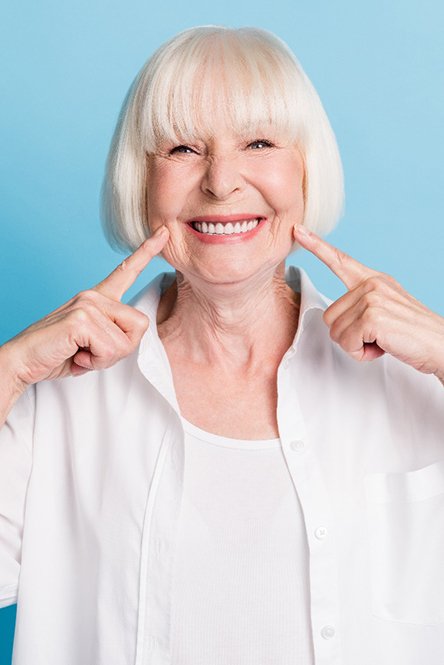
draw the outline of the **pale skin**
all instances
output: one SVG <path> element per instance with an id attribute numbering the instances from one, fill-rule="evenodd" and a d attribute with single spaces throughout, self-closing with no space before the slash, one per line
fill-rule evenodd
<path id="1" fill-rule="evenodd" d="M 303 217 L 303 162 L 297 147 L 283 142 L 273 142 L 273 148 L 262 146 L 260 163 L 250 157 L 248 141 L 240 141 L 221 125 L 216 140 L 175 148 L 171 145 L 150 158 L 151 189 L 149 193 L 151 224 L 165 223 L 172 234 L 163 254 L 176 268 L 179 278 L 161 303 L 158 322 L 159 333 L 169 357 L 181 411 L 185 418 L 208 431 L 235 438 L 271 438 L 279 436 L 276 418 L 276 372 L 282 357 L 292 342 L 297 329 L 299 302 L 285 283 L 283 258 L 294 240 L 324 261 L 351 290 L 326 311 L 324 318 L 333 339 L 356 360 L 372 360 L 386 351 L 422 371 L 444 376 L 444 319 L 431 311 L 408 294 L 391 277 L 370 269 L 315 236 L 305 240 L 296 231 Z M 194 214 L 213 213 L 217 208 L 223 211 L 255 210 L 268 216 L 269 227 L 252 241 L 238 246 L 218 247 L 203 245 L 187 232 L 183 222 Z M 385 302 L 385 319 L 381 311 L 381 302 Z M 422 327 L 417 328 L 419 314 Z"/>
<path id="2" fill-rule="evenodd" d="M 299 298 L 284 281 L 284 263 L 293 243 L 291 231 L 294 221 L 303 219 L 303 161 L 297 146 L 275 136 L 269 146 L 256 136 L 240 137 L 232 134 L 220 120 L 216 138 L 181 147 L 166 144 L 158 153 L 149 156 L 148 216 L 153 230 L 163 223 L 170 230 L 170 239 L 163 251 L 163 256 L 176 268 L 178 279 L 160 304 L 158 322 L 159 334 L 170 361 L 178 400 L 183 417 L 205 430 L 228 437 L 246 439 L 263 439 L 279 437 L 276 416 L 277 395 L 276 378 L 277 368 L 297 329 Z M 215 245 L 203 243 L 186 229 L 186 221 L 197 215 L 235 214 L 245 212 L 267 217 L 264 227 L 255 237 L 243 242 Z"/>
<path id="3" fill-rule="evenodd" d="M 152 236 L 98 285 L 80 294 L 0 347 L 0 365 L 3 379 L 0 425 L 17 397 L 30 383 L 107 368 L 136 349 L 150 322 L 141 312 L 119 301 L 154 255 L 161 252 L 177 271 L 177 279 L 161 298 L 156 322 L 171 365 L 179 405 L 183 416 L 203 429 L 232 438 L 262 439 L 279 437 L 276 419 L 276 371 L 296 332 L 299 315 L 299 298 L 284 280 L 285 259 L 295 241 L 322 260 L 345 284 L 349 291 L 327 308 L 323 316 L 333 341 L 357 361 L 370 361 L 387 352 L 421 372 L 432 373 L 444 383 L 444 320 L 406 292 L 392 277 L 365 266 L 315 235 L 305 236 L 300 233 L 304 210 L 304 174 L 302 158 L 297 146 L 272 136 L 269 145 L 254 138 L 233 136 L 221 123 L 217 137 L 189 147 L 165 146 L 149 158 L 149 216 Z M 233 214 L 246 211 L 266 217 L 261 231 L 247 241 L 215 245 L 202 243 L 185 225 L 194 215 Z"/>
<path id="4" fill-rule="evenodd" d="M 303 247 L 314 254 L 337 275 L 349 290 L 325 310 L 323 318 L 330 330 L 330 337 L 357 361 L 369 361 L 388 353 L 419 371 L 436 375 L 444 384 L 444 318 L 432 311 L 411 295 L 391 275 L 371 269 L 301 226 L 295 225 L 295 238 Z"/>
<path id="5" fill-rule="evenodd" d="M 0 373 L 1 379 L 0 402 L 0 427 L 3 425 L 13 404 L 28 386 L 40 381 L 79 375 L 97 369 L 105 369 L 135 350 L 149 324 L 148 317 L 134 308 L 120 302 L 121 298 L 153 257 L 160 252 L 168 239 L 168 230 L 162 228 L 138 248 L 129 258 L 124 261 L 106 278 L 95 287 L 79 293 L 66 303 L 15 336 L 0 347 Z"/>

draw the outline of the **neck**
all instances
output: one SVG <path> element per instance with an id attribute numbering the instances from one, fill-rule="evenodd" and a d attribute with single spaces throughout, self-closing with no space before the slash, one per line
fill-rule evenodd
<path id="1" fill-rule="evenodd" d="M 299 312 L 299 296 L 285 283 L 285 263 L 283 262 L 273 270 L 236 283 L 213 284 L 177 273 L 175 281 L 163 295 L 159 304 L 157 322 L 159 335 L 163 342 L 171 347 L 180 356 L 193 362 L 218 364 L 225 367 L 256 366 L 264 362 L 264 356 L 278 363 L 292 341 L 296 332 Z"/>

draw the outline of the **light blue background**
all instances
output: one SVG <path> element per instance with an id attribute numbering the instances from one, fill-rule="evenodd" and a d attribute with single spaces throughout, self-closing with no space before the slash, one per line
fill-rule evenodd
<path id="1" fill-rule="evenodd" d="M 138 1 L 80 0 L 74 3 L 44 0 L 11 4 L 2 11 L 2 103 L 0 108 L 1 156 L 1 243 L 0 344 L 77 293 L 103 279 L 123 258 L 107 246 L 98 218 L 98 195 L 108 146 L 122 100 L 132 79 L 154 49 L 178 31 L 196 25 L 214 23 L 234 26 L 253 25 L 273 30 L 292 47 L 319 92 L 336 133 L 344 164 L 346 183 L 346 215 L 328 239 L 370 267 L 392 274 L 410 293 L 440 314 L 444 314 L 442 290 L 443 277 L 444 89 L 443 4 L 438 0 L 358 2 L 354 0 L 247 2 L 210 3 L 199 0 L 158 4 Z M 291 260 L 304 267 L 322 292 L 334 299 L 346 292 L 341 282 L 318 260 L 301 250 Z M 10 663 L 15 607 L 0 611 L 0 665 Z M 124 297 L 125 302 L 168 264 L 157 258 Z"/>

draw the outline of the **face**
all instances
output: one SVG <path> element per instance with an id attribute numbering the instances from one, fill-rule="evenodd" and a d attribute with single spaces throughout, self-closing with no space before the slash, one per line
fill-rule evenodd
<path id="1" fill-rule="evenodd" d="M 275 269 L 285 258 L 292 249 L 292 226 L 302 221 L 304 212 L 303 182 L 304 174 L 303 160 L 296 145 L 275 136 L 269 131 L 259 136 L 239 136 L 234 134 L 220 121 L 213 137 L 184 145 L 164 143 L 155 154 L 148 155 L 148 176 L 147 199 L 149 225 L 152 233 L 164 223 L 168 228 L 171 236 L 161 255 L 185 277 L 198 278 L 213 283 L 230 283 L 247 279 L 261 272 Z"/>

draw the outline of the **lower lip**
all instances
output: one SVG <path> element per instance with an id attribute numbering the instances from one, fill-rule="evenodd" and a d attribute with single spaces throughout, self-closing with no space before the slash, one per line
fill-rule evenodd
<path id="1" fill-rule="evenodd" d="M 257 226 L 251 230 L 243 233 L 221 234 L 217 234 L 201 233 L 194 229 L 190 223 L 186 223 L 186 226 L 190 232 L 194 234 L 201 242 L 212 244 L 218 244 L 237 243 L 253 239 L 260 231 L 265 224 L 266 220 L 265 219 L 261 219 Z"/>

